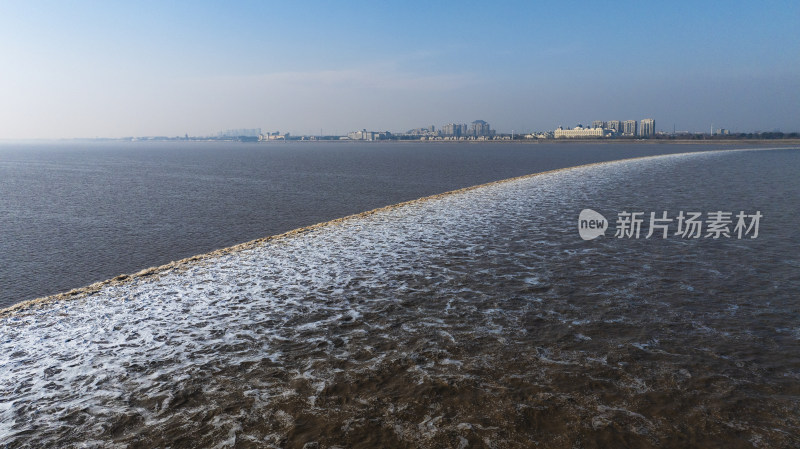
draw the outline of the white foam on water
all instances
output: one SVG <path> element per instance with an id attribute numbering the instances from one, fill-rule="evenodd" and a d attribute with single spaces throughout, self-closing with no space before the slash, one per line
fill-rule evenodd
<path id="1" fill-rule="evenodd" d="M 95 422 L 76 426 L 89 439 L 104 434 L 109 420 L 134 412 L 142 417 L 143 425 L 155 428 L 168 422 L 181 400 L 191 404 L 192 390 L 222 391 L 219 379 L 266 363 L 293 382 L 307 382 L 312 393 L 302 397 L 310 409 L 317 409 L 320 395 L 342 371 L 333 360 L 353 364 L 355 375 L 380 369 L 388 363 L 411 360 L 402 367 L 422 381 L 432 378 L 465 379 L 470 369 L 486 369 L 496 348 L 536 339 L 536 328 L 523 321 L 537 319 L 537 326 L 566 326 L 569 345 L 605 344 L 605 336 L 590 333 L 595 326 L 631 323 L 623 314 L 593 315 L 594 305 L 569 302 L 569 297 L 551 289 L 567 287 L 553 266 L 552 252 L 568 257 L 590 257 L 598 247 L 561 248 L 564 242 L 546 238 L 559 223 L 544 231 L 545 220 L 567 198 L 582 198 L 585 177 L 601 180 L 646 166 L 651 160 L 636 160 L 580 168 L 516 180 L 414 203 L 267 242 L 251 248 L 204 259 L 189 266 L 108 286 L 78 299 L 40 303 L 0 317 L 0 419 L 0 438 L 24 443 L 31 433 L 44 445 L 53 445 L 76 428 L 72 421 L 89 413 Z M 277 400 L 296 396 L 298 390 L 280 376 L 242 387 L 244 397 L 254 398 L 253 409 L 291 426 L 294 417 L 270 406 Z M 590 353 L 569 347 L 555 352 L 545 340 L 530 363 L 565 366 L 607 366 L 608 345 Z M 281 432 L 259 437 L 244 434 L 237 415 L 218 414 L 213 424 L 225 434 L 216 447 L 234 447 L 240 440 L 272 438 L 279 442 Z M 441 416 L 429 415 L 415 426 L 398 424 L 397 435 L 431 438 L 443 430 Z M 619 287 L 609 286 L 599 299 L 626 305 L 645 281 Z M 712 157 L 719 155 L 697 154 L 659 157 L 659 164 Z M 488 353 L 467 353 L 459 345 L 486 341 Z M 598 425 L 613 411 L 645 419 L 631 410 L 603 407 Z M 724 338 L 728 335 L 694 320 L 695 330 Z M 627 345 L 649 352 L 659 342 L 630 340 Z M 628 387 L 639 392 L 651 391 L 646 382 L 636 377 Z M 525 248 L 524 253 L 508 251 L 514 245 Z M 780 330 L 797 338 L 796 328 Z M 199 411 L 214 404 L 193 404 Z M 160 404 L 136 407 L 136 401 Z M 725 313 L 740 315 L 734 305 Z M 579 325 L 580 334 L 568 329 Z"/>

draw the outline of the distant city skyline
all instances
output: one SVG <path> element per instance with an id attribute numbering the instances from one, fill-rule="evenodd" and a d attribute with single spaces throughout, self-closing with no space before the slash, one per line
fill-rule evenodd
<path id="1" fill-rule="evenodd" d="M 350 140 L 361 141 L 406 140 L 438 141 L 445 140 L 529 140 L 552 139 L 652 139 L 685 139 L 694 140 L 717 136 L 727 136 L 732 139 L 797 139 L 800 132 L 770 132 L 742 133 L 723 128 L 712 128 L 705 132 L 688 132 L 683 130 L 657 131 L 656 120 L 652 118 L 646 118 L 639 120 L 593 120 L 590 127 L 579 124 L 574 127 L 560 126 L 553 130 L 526 132 L 499 133 L 487 122 L 480 119 L 472 121 L 470 125 L 463 123 L 450 123 L 440 126 L 432 125 L 415 128 L 405 131 L 375 130 L 361 129 L 342 134 L 317 134 L 293 135 L 289 132 L 273 131 L 264 131 L 260 128 L 248 129 L 228 129 L 209 136 L 151 136 L 125 137 L 124 140 L 131 139 L 206 140 L 270 141 L 305 140 Z"/>
<path id="2" fill-rule="evenodd" d="M 146 3 L 33 1 L 0 3 L 0 139 L 212 135 L 226 129 L 276 129 L 296 135 L 343 135 L 360 129 L 403 131 L 431 124 L 469 123 L 468 117 L 482 117 L 500 133 L 541 131 L 614 118 L 656 118 L 656 131 L 707 132 L 712 126 L 737 132 L 800 131 L 800 4 L 794 1 L 752 2 L 622 2 L 609 7 L 590 2 L 505 2 L 473 4 L 469 2 L 335 3 L 316 1 L 279 3 L 239 2 Z"/>

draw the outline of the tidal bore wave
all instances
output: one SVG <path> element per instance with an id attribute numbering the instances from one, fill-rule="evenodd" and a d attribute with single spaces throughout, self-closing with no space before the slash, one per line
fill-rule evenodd
<path id="1" fill-rule="evenodd" d="M 584 243 L 576 232 L 577 213 L 586 206 L 604 210 L 625 207 L 631 198 L 644 198 L 655 210 L 693 200 L 696 189 L 642 190 L 651 179 L 689 179 L 727 163 L 730 168 L 704 180 L 705 185 L 730 178 L 744 159 L 772 160 L 771 176 L 792 175 L 797 151 L 699 153 L 605 163 L 514 179 L 394 206 L 183 261 L 52 298 L 21 304 L 0 314 L 0 443 L 12 447 L 507 447 L 788 447 L 800 445 L 800 351 L 798 254 L 770 247 L 779 228 L 764 227 L 765 239 L 688 242 L 678 239 L 638 241 L 606 238 Z M 719 200 L 747 201 L 746 193 L 728 189 Z"/>

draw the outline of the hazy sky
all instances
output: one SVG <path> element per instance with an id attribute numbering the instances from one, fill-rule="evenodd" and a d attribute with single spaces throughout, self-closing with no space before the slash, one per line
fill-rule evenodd
<path id="1" fill-rule="evenodd" d="M 800 131 L 800 3 L 796 1 L 684 1 L 548 2 L 526 1 L 472 2 L 389 1 L 349 2 L 313 1 L 262 2 L 140 1 L 0 1 L 0 138 L 108 137 L 156 135 L 209 135 L 228 128 L 255 128 L 299 134 L 342 134 L 355 129 L 402 131 L 417 127 L 484 119 L 500 132 L 544 130 L 598 120 L 655 118 L 658 130 L 706 131 L 712 125 L 738 131 L 769 130 Z"/>

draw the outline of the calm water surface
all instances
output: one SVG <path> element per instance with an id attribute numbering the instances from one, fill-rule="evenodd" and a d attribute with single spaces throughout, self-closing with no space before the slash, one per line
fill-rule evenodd
<path id="1" fill-rule="evenodd" d="M 355 213 L 432 194 L 509 177 L 592 162 L 647 155 L 708 149 L 708 146 L 664 145 L 561 145 L 445 144 L 396 143 L 392 144 L 314 143 L 261 144 L 182 142 L 121 142 L 114 143 L 0 144 L 0 308 L 25 300 L 52 294 L 226 246 Z"/>

